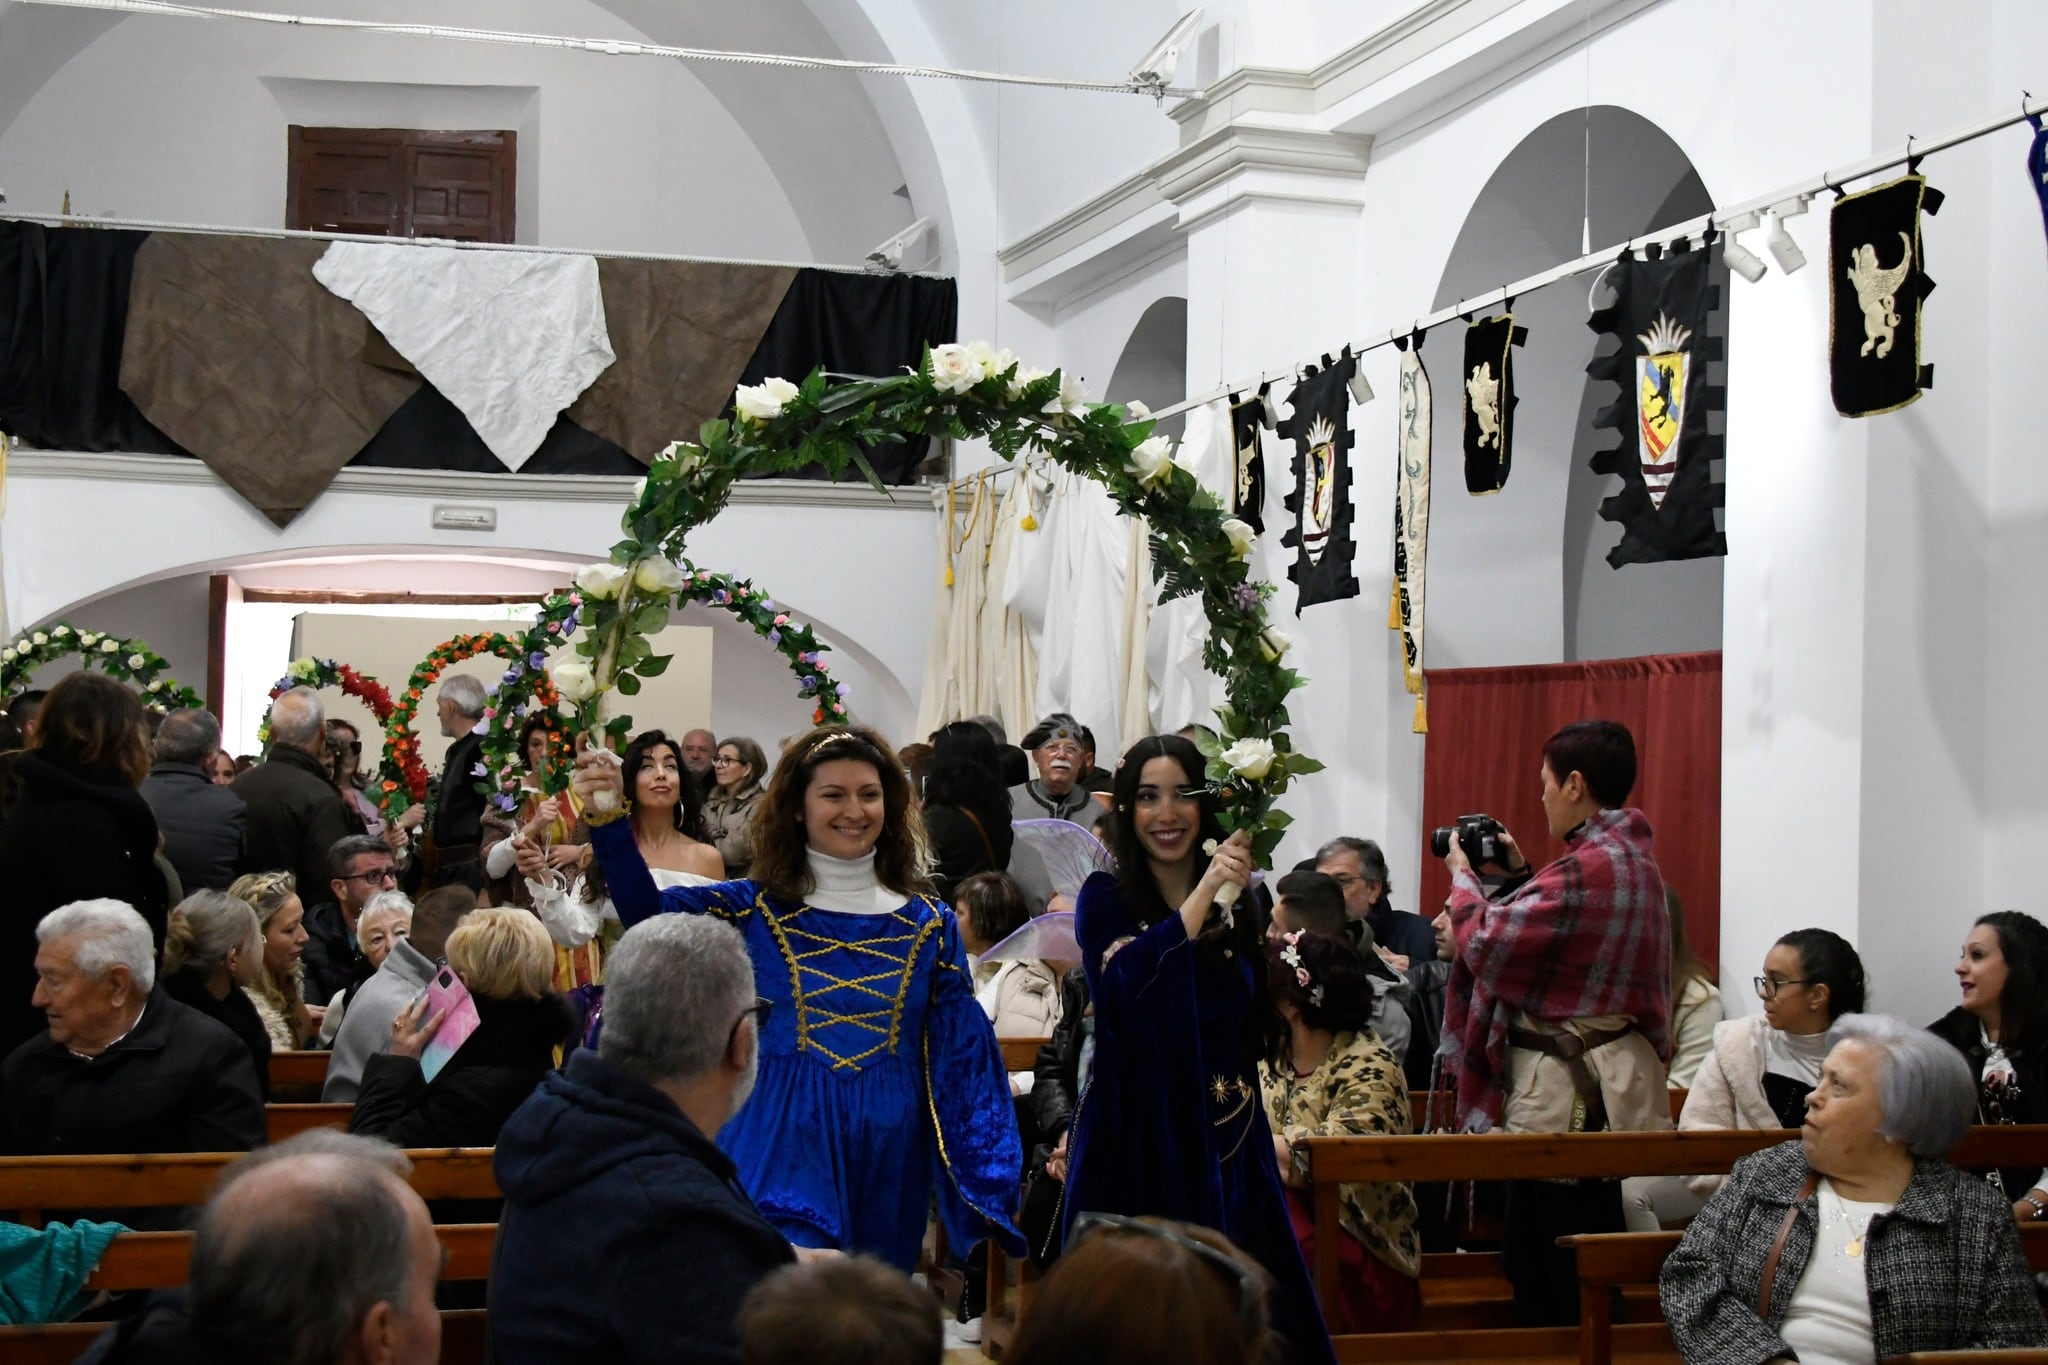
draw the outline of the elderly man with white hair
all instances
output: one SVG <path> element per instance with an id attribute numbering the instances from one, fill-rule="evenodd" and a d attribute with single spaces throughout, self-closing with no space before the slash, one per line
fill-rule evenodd
<path id="1" fill-rule="evenodd" d="M 433 1365 L 439 1358 L 442 1325 L 435 1303 L 436 1283 L 444 1258 L 426 1206 L 404 1180 L 411 1167 L 402 1151 L 375 1140 L 319 1130 L 253 1154 L 228 1167 L 198 1221 L 185 1293 L 163 1295 L 101 1336 L 79 1365 L 177 1365 L 204 1360 L 214 1365 L 288 1365 L 292 1362 L 331 1362 L 335 1365 Z"/>
<path id="2" fill-rule="evenodd" d="M 427 886 L 435 887 L 460 883 L 473 891 L 481 890 L 484 878 L 481 846 L 486 799 L 477 789 L 476 768 L 482 757 L 483 737 L 477 732 L 489 700 L 483 684 L 470 674 L 453 674 L 441 680 L 436 703 L 442 734 L 453 741 L 447 749 L 436 802 L 430 851 L 427 856 Z"/>
<path id="3" fill-rule="evenodd" d="M 231 789 L 246 805 L 241 873 L 291 871 L 300 890 L 310 896 L 328 885 L 331 876 L 330 851 L 335 843 L 352 833 L 342 798 L 326 768 L 325 708 L 316 689 L 296 686 L 277 697 L 272 705 L 270 745 L 265 760 L 236 777 Z"/>
<path id="4" fill-rule="evenodd" d="M 47 1017 L 47 1031 L 16 1048 L 0 1066 L 0 1123 L 4 1123 L 6 1152 L 25 1155 L 246 1151 L 265 1141 L 265 1120 L 259 1084 L 249 1051 L 226 1026 L 173 999 L 157 986 L 152 933 L 138 912 L 117 900 L 78 901 L 48 913 L 37 925 L 35 1006 Z"/>
<path id="5" fill-rule="evenodd" d="M 1835 1020 L 1819 1082 L 1809 1097 L 1801 1137 L 1743 1159 L 1694 1221 L 1662 1270 L 1661 1302 L 1675 1342 L 1688 1365 L 1768 1365 L 1882 1360 L 1909 1353 L 2048 1347 L 2048 1331 L 2008 1200 L 1985 1179 L 1958 1170 L 1943 1157 L 1967 1132 L 1976 1108 L 1976 1084 L 1960 1054 L 1941 1039 L 1890 1016 L 1846 1013 Z"/>

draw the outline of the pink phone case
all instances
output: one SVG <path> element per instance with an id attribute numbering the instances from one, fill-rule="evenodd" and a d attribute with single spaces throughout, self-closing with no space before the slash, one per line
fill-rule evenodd
<path id="1" fill-rule="evenodd" d="M 443 1017 L 442 1023 L 423 1051 L 420 1062 L 423 1075 L 430 1083 L 453 1054 L 478 1026 L 479 1019 L 473 998 L 451 968 L 443 966 L 427 989 L 425 1019 L 431 1019 L 438 1014 Z"/>

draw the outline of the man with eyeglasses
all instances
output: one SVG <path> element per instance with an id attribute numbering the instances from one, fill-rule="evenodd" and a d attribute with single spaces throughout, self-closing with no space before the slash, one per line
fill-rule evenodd
<path id="1" fill-rule="evenodd" d="M 1100 808 L 1082 782 L 1095 763 L 1093 734 L 1070 714 L 1056 713 L 1044 719 L 1025 736 L 1023 747 L 1030 753 L 1039 775 L 1011 789 L 1013 820 L 1063 819 L 1090 829 Z"/>
<path id="2" fill-rule="evenodd" d="M 1418 914 L 1396 910 L 1390 900 L 1391 885 L 1385 856 L 1373 840 L 1341 835 L 1324 844 L 1317 852 L 1315 870 L 1334 879 L 1343 891 L 1349 931 L 1355 944 L 1362 944 L 1365 936 L 1361 929 L 1368 929 L 1380 956 L 1396 969 L 1405 973 L 1435 957 L 1436 941 L 1428 921 Z"/>
<path id="3" fill-rule="evenodd" d="M 323 1005 L 336 994 L 367 978 L 373 969 L 358 945 L 356 929 L 361 912 L 372 896 L 397 887 L 399 866 L 383 838 L 357 834 L 337 841 L 330 850 L 332 900 L 309 905 L 303 923 L 309 937 L 302 959 L 307 999 Z"/>

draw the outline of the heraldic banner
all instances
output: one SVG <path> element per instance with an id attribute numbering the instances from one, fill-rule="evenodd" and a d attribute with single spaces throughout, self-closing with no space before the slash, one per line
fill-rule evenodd
<path id="1" fill-rule="evenodd" d="M 1920 215 L 1937 212 L 1944 196 L 1911 171 L 1896 181 L 1838 199 L 1830 214 L 1831 339 L 1830 372 L 1834 405 L 1843 416 L 1860 417 L 1895 411 L 1913 403 L 1932 382 L 1932 367 L 1921 363 L 1921 307 L 1935 286 L 1926 274 Z"/>
<path id="2" fill-rule="evenodd" d="M 1516 400 L 1513 383 L 1512 348 L 1525 342 L 1528 329 L 1516 327 L 1511 312 L 1471 323 L 1465 336 L 1463 444 L 1466 487 L 1471 495 L 1498 493 L 1506 485 L 1511 471 L 1513 416 Z"/>
<path id="3" fill-rule="evenodd" d="M 1264 404 L 1262 395 L 1243 400 L 1233 394 L 1230 403 L 1230 435 L 1233 457 L 1232 514 L 1245 521 L 1258 533 L 1264 533 L 1263 512 L 1266 496 L 1265 466 L 1261 438 L 1261 429 Z"/>
<path id="4" fill-rule="evenodd" d="M 1277 428 L 1279 435 L 1294 442 L 1295 490 L 1285 502 L 1296 523 L 1284 534 L 1281 545 L 1296 548 L 1296 559 L 1287 572 L 1297 587 L 1297 616 L 1308 605 L 1358 596 L 1359 585 L 1351 570 L 1355 549 L 1352 533 L 1349 454 L 1353 441 L 1348 422 L 1348 383 L 1357 361 L 1347 356 L 1319 370 L 1309 368 L 1289 398 L 1293 414 Z"/>
<path id="5" fill-rule="evenodd" d="M 1427 733 L 1423 648 L 1427 541 L 1429 520 L 1432 424 L 1430 381 L 1421 359 L 1419 335 L 1410 342 L 1396 342 L 1402 351 L 1399 390 L 1393 599 L 1389 625 L 1401 635 L 1405 686 L 1416 700 L 1413 732 Z"/>
<path id="6" fill-rule="evenodd" d="M 1619 347 L 1587 364 L 1589 377 L 1618 384 L 1621 399 L 1594 416 L 1593 427 L 1618 431 L 1622 443 L 1595 455 L 1589 464 L 1595 473 L 1620 477 L 1623 488 L 1603 501 L 1600 516 L 1623 526 L 1622 540 L 1607 555 L 1610 566 L 1726 555 L 1726 537 L 1715 524 L 1725 496 L 1713 464 L 1724 457 L 1723 437 L 1709 430 L 1708 414 L 1724 408 L 1725 388 L 1708 384 L 1707 365 L 1724 360 L 1723 339 L 1708 332 L 1719 291 L 1710 280 L 1711 251 L 1674 251 L 1644 262 L 1624 253 L 1606 278 L 1616 294 L 1615 303 L 1592 314 L 1587 325 L 1618 340 Z"/>

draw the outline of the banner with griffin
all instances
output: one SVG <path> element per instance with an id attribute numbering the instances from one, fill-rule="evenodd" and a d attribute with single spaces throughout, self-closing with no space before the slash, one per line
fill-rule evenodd
<path id="1" fill-rule="evenodd" d="M 1932 382 L 1932 365 L 1923 365 L 1920 352 L 1922 304 L 1936 286 L 1926 274 L 1920 216 L 1937 212 L 1944 195 L 1911 172 L 1895 181 L 1838 199 L 1830 214 L 1831 335 L 1830 344 L 1831 391 L 1837 410 L 1846 417 L 1863 417 L 1895 411 L 1913 403 Z"/>
<path id="2" fill-rule="evenodd" d="M 1484 495 L 1503 490 L 1511 472 L 1514 409 L 1517 401 L 1514 390 L 1512 349 L 1525 341 L 1528 329 L 1515 326 L 1512 311 L 1471 323 L 1465 336 L 1463 443 L 1466 488 L 1471 495 Z"/>
<path id="3" fill-rule="evenodd" d="M 1358 596 L 1359 585 L 1351 570 L 1355 549 L 1352 533 L 1349 455 L 1353 440 L 1349 427 L 1347 385 L 1358 362 L 1348 354 L 1320 369 L 1308 368 L 1289 399 L 1293 414 L 1277 428 L 1278 434 L 1294 443 L 1295 490 L 1286 500 L 1286 508 L 1295 515 L 1295 523 L 1283 536 L 1282 545 L 1296 549 L 1296 558 L 1287 573 L 1297 586 L 1297 615 L 1308 605 Z"/>

